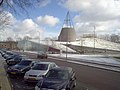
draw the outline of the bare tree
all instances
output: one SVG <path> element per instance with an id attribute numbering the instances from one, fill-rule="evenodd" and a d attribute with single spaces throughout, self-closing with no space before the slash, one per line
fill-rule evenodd
<path id="1" fill-rule="evenodd" d="M 26 13 L 27 16 L 29 16 L 27 12 L 27 9 L 34 6 L 35 3 L 38 3 L 42 0 L 0 0 L 0 30 L 1 30 L 7 26 L 8 26 L 12 23 L 10 22 L 11 20 L 10 21 L 11 17 L 9 16 L 7 11 L 9 11 L 13 13 L 18 14 L 18 15 L 24 13 L 22 12 Z"/>
<path id="2" fill-rule="evenodd" d="M 119 35 L 113 34 L 111 36 L 111 42 L 119 43 Z"/>
<path id="3" fill-rule="evenodd" d="M 11 18 L 8 14 L 7 12 L 1 12 L 0 15 L 0 30 L 5 27 L 11 24 L 11 19 L 10 21 Z"/>
<path id="4" fill-rule="evenodd" d="M 12 37 L 9 37 L 5 40 L 10 41 L 14 41 Z"/>
<path id="5" fill-rule="evenodd" d="M 22 39 L 27 40 L 33 39 L 29 36 L 26 36 Z"/>
<path id="6" fill-rule="evenodd" d="M 25 11 L 27 14 L 27 9 L 34 6 L 36 3 L 39 3 L 44 0 L 0 0 L 0 10 L 2 8 L 4 10 L 9 10 L 15 12 L 15 13 L 19 13 L 19 11 L 23 11 L 21 12 Z M 19 9 L 19 10 L 18 11 L 18 9 Z"/>

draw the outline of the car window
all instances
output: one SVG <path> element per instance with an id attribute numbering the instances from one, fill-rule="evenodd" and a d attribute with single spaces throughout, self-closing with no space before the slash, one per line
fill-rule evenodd
<path id="1" fill-rule="evenodd" d="M 36 63 L 31 63 L 31 66 L 34 66 L 35 64 Z"/>
<path id="2" fill-rule="evenodd" d="M 56 64 L 52 64 L 53 67 L 56 67 Z"/>
<path id="3" fill-rule="evenodd" d="M 52 65 L 51 63 L 51 68 L 57 67 L 55 66 L 57 65 L 53 63 Z"/>
<path id="4" fill-rule="evenodd" d="M 64 79 L 68 79 L 69 76 L 68 71 L 62 70 L 51 70 L 47 73 L 46 77 L 49 78 Z"/>
<path id="5" fill-rule="evenodd" d="M 37 64 L 31 69 L 34 70 L 47 70 L 48 68 L 48 64 Z"/>
<path id="6" fill-rule="evenodd" d="M 22 58 L 18 56 L 13 59 L 15 60 L 21 60 Z"/>
<path id="7" fill-rule="evenodd" d="M 30 65 L 32 61 L 22 61 L 17 65 L 26 65 L 26 66 Z"/>
<path id="8" fill-rule="evenodd" d="M 52 69 L 53 67 L 52 63 L 51 65 L 50 63 L 49 69 Z"/>

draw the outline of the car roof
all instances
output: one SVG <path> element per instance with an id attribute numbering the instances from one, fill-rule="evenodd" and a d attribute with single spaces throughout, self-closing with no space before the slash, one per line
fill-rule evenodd
<path id="1" fill-rule="evenodd" d="M 34 61 L 31 59 L 24 59 L 21 61 Z"/>
<path id="2" fill-rule="evenodd" d="M 50 64 L 55 62 L 39 62 L 36 64 Z"/>
<path id="3" fill-rule="evenodd" d="M 72 68 L 71 67 L 59 66 L 60 67 L 56 67 L 50 70 L 66 70 L 70 72 L 72 72 Z"/>

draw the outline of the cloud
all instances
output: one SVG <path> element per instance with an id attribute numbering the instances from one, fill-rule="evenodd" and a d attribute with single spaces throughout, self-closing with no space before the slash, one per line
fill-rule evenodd
<path id="1" fill-rule="evenodd" d="M 89 32 L 88 33 L 92 31 L 91 29 L 92 29 L 90 25 L 91 23 L 95 23 L 93 24 L 96 25 L 96 29 L 98 33 L 111 33 L 109 32 L 113 33 L 116 30 L 118 30 L 118 32 L 120 32 L 119 29 L 120 28 L 119 24 L 120 26 L 120 11 L 119 13 L 120 9 L 120 0 L 62 0 L 60 4 L 66 8 L 71 11 L 79 13 L 74 17 L 75 26 L 77 30 L 77 32 L 78 30 L 80 35 L 81 33 L 79 32 L 85 33 Z"/>
<path id="2" fill-rule="evenodd" d="M 26 36 L 30 36 L 32 38 L 38 37 L 39 33 L 41 33 L 41 38 L 42 36 L 42 32 L 43 34 L 44 29 L 37 24 L 31 19 L 26 19 L 21 22 L 17 22 L 19 23 L 14 27 L 14 32 L 16 32 L 16 36 L 17 35 L 22 38 Z"/>
<path id="3" fill-rule="evenodd" d="M 46 16 L 41 16 L 37 17 L 37 22 L 42 25 L 45 25 L 52 26 L 52 27 L 59 23 L 59 19 L 56 17 L 48 15 L 44 15 Z"/>
<path id="4" fill-rule="evenodd" d="M 32 38 L 36 38 L 41 37 L 39 38 L 43 39 L 46 37 L 44 36 L 55 35 L 55 33 L 48 30 L 47 29 L 49 28 L 46 28 L 46 24 L 47 25 L 51 26 L 55 26 L 59 21 L 59 19 L 53 16 L 51 16 L 45 15 L 44 17 L 40 16 L 41 17 L 37 18 L 39 21 L 39 23 L 38 23 L 32 19 L 25 19 L 21 21 L 17 20 L 16 19 L 11 13 L 7 13 L 9 14 L 7 15 L 11 17 L 10 20 L 11 25 L 7 28 L 5 28 L 5 30 L 1 32 L 0 31 L 1 37 L 0 39 L 5 40 L 9 37 L 13 38 L 15 40 L 18 38 L 22 38 L 22 39 L 26 36 L 28 36 Z M 40 23 L 45 24 L 45 25 L 45 26 L 40 25 Z"/>
<path id="5" fill-rule="evenodd" d="M 41 39 L 43 39 L 42 36 L 43 37 L 42 33 L 44 32 L 44 28 L 43 28 L 36 23 L 31 19 L 24 19 L 23 21 L 19 21 L 15 19 L 13 15 L 11 13 L 7 13 L 9 14 L 7 15 L 11 17 L 10 20 L 11 25 L 9 27 L 5 28 L 0 32 L 1 36 L 0 40 L 1 38 L 1 40 L 5 40 L 9 37 L 14 38 L 12 39 L 16 40 L 16 38 L 24 38 L 26 36 L 30 36 L 32 38 L 36 38 L 41 37 Z"/>
<path id="6" fill-rule="evenodd" d="M 93 34 L 94 32 L 94 25 L 96 27 L 95 30 L 97 35 L 102 34 L 114 34 L 112 33 L 118 34 L 116 33 L 120 32 L 120 28 L 119 30 L 120 26 L 119 24 L 120 24 L 119 20 L 112 20 L 110 21 L 104 21 L 92 23 L 90 22 L 85 22 L 87 23 L 83 22 L 85 23 L 79 22 L 81 23 L 76 23 L 75 26 L 76 32 L 79 32 L 76 34 L 80 35 L 85 34 L 89 34 L 87 33 Z"/>
<path id="7" fill-rule="evenodd" d="M 50 3 L 52 1 L 50 0 L 39 0 L 38 6 L 40 7 L 44 7 Z"/>
<path id="8" fill-rule="evenodd" d="M 13 26 L 16 22 L 16 20 L 12 14 L 6 11 L 4 11 L 0 13 L 0 40 L 6 40 L 7 37 L 14 36 L 14 33 L 12 29 L 10 28 L 13 27 Z"/>

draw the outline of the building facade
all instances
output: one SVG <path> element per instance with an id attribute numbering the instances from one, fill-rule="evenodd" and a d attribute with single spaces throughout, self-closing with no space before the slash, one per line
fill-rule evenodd
<path id="1" fill-rule="evenodd" d="M 18 50 L 17 43 L 19 42 L 11 41 L 1 41 L 0 44 L 0 49 L 4 49 L 13 50 Z"/>

